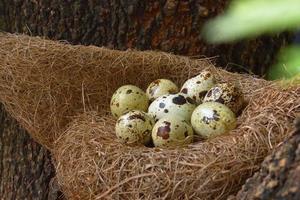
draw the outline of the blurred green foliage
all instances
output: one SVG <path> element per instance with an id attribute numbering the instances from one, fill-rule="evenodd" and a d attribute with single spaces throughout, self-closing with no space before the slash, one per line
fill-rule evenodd
<path id="1" fill-rule="evenodd" d="M 231 42 L 246 38 L 255 37 L 262 34 L 271 33 L 276 33 L 287 30 L 295 30 L 300 27 L 300 0 L 234 0 L 230 5 L 227 12 L 209 21 L 203 28 L 203 35 L 206 40 L 211 43 L 216 43 Z M 270 79 L 289 78 L 299 73 L 300 69 L 300 47 L 293 46 L 282 50 L 279 59 L 279 63 L 272 67 L 271 67 L 267 77 Z"/>
<path id="2" fill-rule="evenodd" d="M 300 73 L 300 46 L 291 46 L 282 50 L 282 51 L 279 55 L 279 63 L 273 66 L 269 71 L 267 75 L 267 78 L 272 80 L 276 79 L 285 78 L 290 78 L 294 76 L 295 75 Z"/>

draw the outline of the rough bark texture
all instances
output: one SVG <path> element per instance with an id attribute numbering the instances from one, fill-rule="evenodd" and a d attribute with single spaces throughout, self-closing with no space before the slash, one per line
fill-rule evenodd
<path id="1" fill-rule="evenodd" d="M 198 56 L 221 56 L 217 60 L 221 66 L 226 66 L 229 62 L 237 65 L 228 64 L 228 68 L 235 70 L 242 71 L 246 68 L 251 71 L 257 74 L 264 74 L 266 67 L 271 64 L 277 51 L 285 43 L 288 35 L 284 34 L 272 37 L 263 37 L 250 41 L 245 41 L 232 45 L 223 45 L 219 46 L 207 45 L 201 38 L 200 34 L 202 26 L 207 19 L 220 13 L 227 4 L 228 0 L 153 0 L 146 1 L 136 0 L 69 0 L 65 1 L 57 0 L 0 0 L 3 4 L 6 30 L 13 32 L 23 32 L 34 35 L 46 36 L 52 39 L 66 40 L 73 43 L 101 45 L 119 49 L 135 48 L 142 49 L 157 49 L 183 55 Z"/>
<path id="2" fill-rule="evenodd" d="M 257 74 L 263 74 L 272 61 L 278 49 L 290 39 L 286 34 L 270 37 L 263 37 L 250 41 L 245 41 L 232 45 L 213 46 L 205 44 L 200 36 L 200 31 L 203 24 L 207 19 L 221 12 L 226 5 L 227 0 L 180 0 L 151 0 L 147 1 L 135 0 L 68 0 L 64 1 L 58 0 L 0 0 L 0 30 L 43 36 L 53 39 L 66 40 L 74 44 L 91 44 L 120 49 L 134 48 L 141 49 L 157 49 L 174 53 L 199 57 L 204 56 L 214 56 L 219 55 L 218 64 L 225 66 L 230 62 L 238 65 L 228 65 L 228 68 L 238 71 L 244 71 L 239 65 L 246 66 L 246 71 L 251 71 Z M 54 174 L 51 166 L 48 152 L 30 139 L 24 131 L 5 112 L 3 107 L 0 111 L 1 116 L 0 149 L 0 199 L 55 199 L 58 195 L 55 188 L 50 194 L 47 189 Z"/>
<path id="3" fill-rule="evenodd" d="M 236 197 L 231 197 L 228 199 L 245 200 L 289 200 L 300 200 L 300 117 L 297 124 L 297 131 L 286 141 L 271 155 L 267 157 L 264 161 L 262 165 L 261 170 L 248 180 Z"/>
<path id="4" fill-rule="evenodd" d="M 43 148 L 32 140 L 18 124 L 17 122 L 8 115 L 6 113 L 1 105 L 0 110 L 0 200 L 37 199 L 45 200 L 43 199 L 54 200 L 59 198 L 61 194 L 59 191 L 53 178 L 55 174 L 51 161 L 49 153 Z"/>

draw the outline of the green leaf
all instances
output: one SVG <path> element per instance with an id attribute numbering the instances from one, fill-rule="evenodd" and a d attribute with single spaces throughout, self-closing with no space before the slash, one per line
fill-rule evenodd
<path id="1" fill-rule="evenodd" d="M 269 69 L 267 78 L 271 80 L 280 79 L 287 79 L 295 76 L 300 74 L 300 46 L 292 46 L 286 48 L 282 50 L 279 56 L 279 63 L 273 66 Z"/>
<path id="2" fill-rule="evenodd" d="M 241 39 L 260 35 L 266 33 L 273 33 L 293 29 L 300 28 L 300 0 L 249 0 L 239 1 L 235 0 L 230 6 L 226 13 L 211 20 L 203 27 L 203 35 L 206 40 L 212 43 L 230 42 Z"/>

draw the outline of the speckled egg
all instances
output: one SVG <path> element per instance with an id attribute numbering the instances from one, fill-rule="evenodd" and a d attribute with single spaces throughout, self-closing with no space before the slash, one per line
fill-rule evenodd
<path id="1" fill-rule="evenodd" d="M 235 115 L 228 107 L 223 104 L 216 102 L 207 102 L 198 106 L 194 111 L 191 118 L 191 122 L 192 126 L 194 129 L 195 133 L 203 137 L 204 138 L 208 138 L 223 134 L 228 132 L 236 127 L 236 119 Z"/>
<path id="2" fill-rule="evenodd" d="M 221 103 L 225 105 L 231 109 L 234 113 L 238 113 L 238 111 L 242 108 L 244 100 L 243 95 L 238 87 L 233 84 L 229 83 L 219 83 L 221 84 L 216 84 L 214 87 L 209 90 L 204 98 L 203 102 L 211 102 L 213 101 Z"/>
<path id="3" fill-rule="evenodd" d="M 171 94 L 167 95 L 164 95 L 159 97 L 151 103 L 148 109 L 148 112 L 156 121 L 168 115 L 179 116 L 189 122 L 190 122 L 191 115 L 196 106 L 190 98 L 185 96 L 181 94 Z"/>
<path id="4" fill-rule="evenodd" d="M 134 110 L 128 112 L 120 117 L 117 121 L 115 128 L 117 138 L 123 143 L 128 144 L 139 143 L 144 144 L 148 144 L 151 140 L 151 135 L 152 129 L 155 123 L 153 118 L 143 111 Z"/>
<path id="5" fill-rule="evenodd" d="M 193 130 L 191 126 L 184 120 L 181 118 L 171 115 L 170 115 L 160 119 L 154 126 L 152 132 L 152 139 L 155 147 L 177 147 L 184 146 L 193 142 Z"/>
<path id="6" fill-rule="evenodd" d="M 216 83 L 215 79 L 213 75 L 210 71 L 204 70 L 206 71 L 203 71 L 198 75 L 192 78 L 187 80 L 183 85 L 180 91 L 181 93 L 185 94 L 189 97 L 191 98 L 198 104 L 202 103 L 202 101 L 204 97 L 208 90 L 212 88 Z"/>
<path id="7" fill-rule="evenodd" d="M 152 101 L 161 96 L 167 94 L 174 94 L 178 93 L 179 90 L 176 84 L 171 81 L 167 79 L 159 79 L 154 81 L 147 87 L 146 93 L 150 101 Z"/>
<path id="8" fill-rule="evenodd" d="M 110 106 L 112 114 L 117 118 L 121 116 L 123 114 L 127 112 L 132 110 L 136 110 L 147 111 L 148 105 L 149 105 L 149 101 L 147 96 L 145 92 L 141 89 L 133 85 L 125 85 L 116 90 L 111 99 Z"/>

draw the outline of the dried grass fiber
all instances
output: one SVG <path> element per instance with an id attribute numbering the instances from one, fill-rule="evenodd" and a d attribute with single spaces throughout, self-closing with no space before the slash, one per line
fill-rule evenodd
<path id="1" fill-rule="evenodd" d="M 276 83 L 270 82 L 247 75 L 230 73 L 214 67 L 208 59 L 196 60 L 160 52 L 146 51 L 119 51 L 89 46 L 76 46 L 22 35 L 0 34 L 0 99 L 10 113 L 14 117 L 28 130 L 32 137 L 52 151 L 55 159 L 58 180 L 66 196 L 71 199 L 222 199 L 238 190 L 243 181 L 257 170 L 262 159 L 292 131 L 293 121 L 300 110 L 300 84 L 290 85 L 282 89 Z M 109 101 L 112 94 L 119 86 L 126 84 L 134 84 L 144 88 L 153 80 L 159 78 L 170 78 L 180 85 L 185 80 L 205 68 L 211 69 L 219 81 L 236 82 L 242 89 L 248 104 L 238 121 L 238 127 L 229 134 L 203 142 L 198 142 L 184 149 L 161 149 L 123 146 L 117 142 L 113 131 L 115 120 L 109 115 Z"/>

